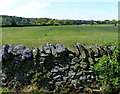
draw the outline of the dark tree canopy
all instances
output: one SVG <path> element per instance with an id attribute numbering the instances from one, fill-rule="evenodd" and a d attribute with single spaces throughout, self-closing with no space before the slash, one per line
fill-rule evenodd
<path id="1" fill-rule="evenodd" d="M 101 24 L 114 24 L 116 26 L 118 22 L 118 21 L 114 19 L 110 21 L 110 20 L 99 21 L 91 20 L 72 20 L 68 19 L 64 20 L 53 19 L 47 18 L 28 18 L 20 17 L 12 16 L 4 15 L 0 15 L 0 25 L 5 26 L 33 26 L 31 25 L 36 26 L 40 26 L 38 25 L 42 26 L 46 26 L 48 25 L 52 26 L 65 25 L 75 25 L 88 24 L 92 25 Z"/>

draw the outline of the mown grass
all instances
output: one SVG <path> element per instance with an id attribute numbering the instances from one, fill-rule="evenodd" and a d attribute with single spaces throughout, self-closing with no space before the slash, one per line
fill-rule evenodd
<path id="1" fill-rule="evenodd" d="M 6 27 L 2 28 L 2 43 L 5 44 L 18 45 L 22 44 L 30 48 L 33 47 L 39 47 L 39 45 L 43 45 L 47 43 L 48 42 L 54 44 L 60 43 L 66 46 L 70 46 L 76 43 L 87 44 L 85 45 L 97 44 L 101 44 L 106 40 L 113 40 L 117 41 L 118 39 L 118 35 L 117 28 L 111 26 L 101 25 L 92 25 L 94 26 L 86 25 L 66 25 L 62 26 L 42 26 L 24 27 Z"/>

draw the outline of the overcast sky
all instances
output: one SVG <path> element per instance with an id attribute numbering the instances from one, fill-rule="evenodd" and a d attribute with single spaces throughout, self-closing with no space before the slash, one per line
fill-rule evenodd
<path id="1" fill-rule="evenodd" d="M 114 19 L 118 19 L 118 1 L 120 0 L 0 0 L 0 15 L 9 15 L 13 16 L 30 17 L 35 17 L 39 18 L 44 17 L 48 18 L 63 19 L 67 19 L 90 20 L 92 19 L 97 20 L 101 20 L 110 19 L 110 20 Z"/>

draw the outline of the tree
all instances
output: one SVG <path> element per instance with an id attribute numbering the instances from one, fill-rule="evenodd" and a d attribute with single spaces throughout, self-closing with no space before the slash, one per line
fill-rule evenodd
<path id="1" fill-rule="evenodd" d="M 24 25 L 28 25 L 29 23 L 29 21 L 25 18 L 24 17 L 21 21 L 21 24 Z"/>
<path id="2" fill-rule="evenodd" d="M 114 19 L 110 22 L 113 24 L 116 26 L 117 26 L 117 20 Z"/>
<path id="3" fill-rule="evenodd" d="M 44 25 L 43 26 L 47 24 L 48 20 L 47 18 L 40 18 L 36 20 L 36 24 L 40 25 Z"/>
<path id="4" fill-rule="evenodd" d="M 63 25 L 64 24 L 63 20 L 57 20 L 57 22 L 59 25 Z"/>
<path id="5" fill-rule="evenodd" d="M 55 20 L 51 19 L 52 20 L 49 20 L 47 24 L 50 25 L 55 25 Z"/>
<path id="6" fill-rule="evenodd" d="M 10 20 L 10 18 L 8 17 L 4 18 L 2 18 L 1 21 L 2 25 L 8 25 L 6 26 L 11 25 Z"/>
<path id="7" fill-rule="evenodd" d="M 91 20 L 90 23 L 91 27 L 94 23 L 94 20 Z"/>
<path id="8" fill-rule="evenodd" d="M 105 24 L 110 24 L 110 20 L 105 20 Z"/>
<path id="9" fill-rule="evenodd" d="M 17 25 L 16 22 L 15 17 L 12 17 L 10 20 L 11 26 L 16 26 Z"/>

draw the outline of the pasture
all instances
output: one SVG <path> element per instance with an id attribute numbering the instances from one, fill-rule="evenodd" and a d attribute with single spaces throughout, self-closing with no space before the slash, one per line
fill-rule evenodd
<path id="1" fill-rule="evenodd" d="M 6 27 L 2 28 L 2 44 L 20 45 L 21 44 L 25 45 L 25 46 L 30 48 L 33 47 L 39 47 L 39 45 L 44 45 L 48 42 L 52 44 L 56 44 L 59 43 L 64 45 L 68 47 L 72 46 L 73 44 L 78 43 L 89 45 L 94 44 L 104 44 L 102 43 L 106 40 L 110 40 L 110 41 L 114 40 L 117 41 L 118 39 L 118 32 L 117 28 L 111 26 L 103 25 L 92 25 L 94 26 L 86 25 L 64 25 L 62 26 L 42 26 L 24 27 Z"/>

